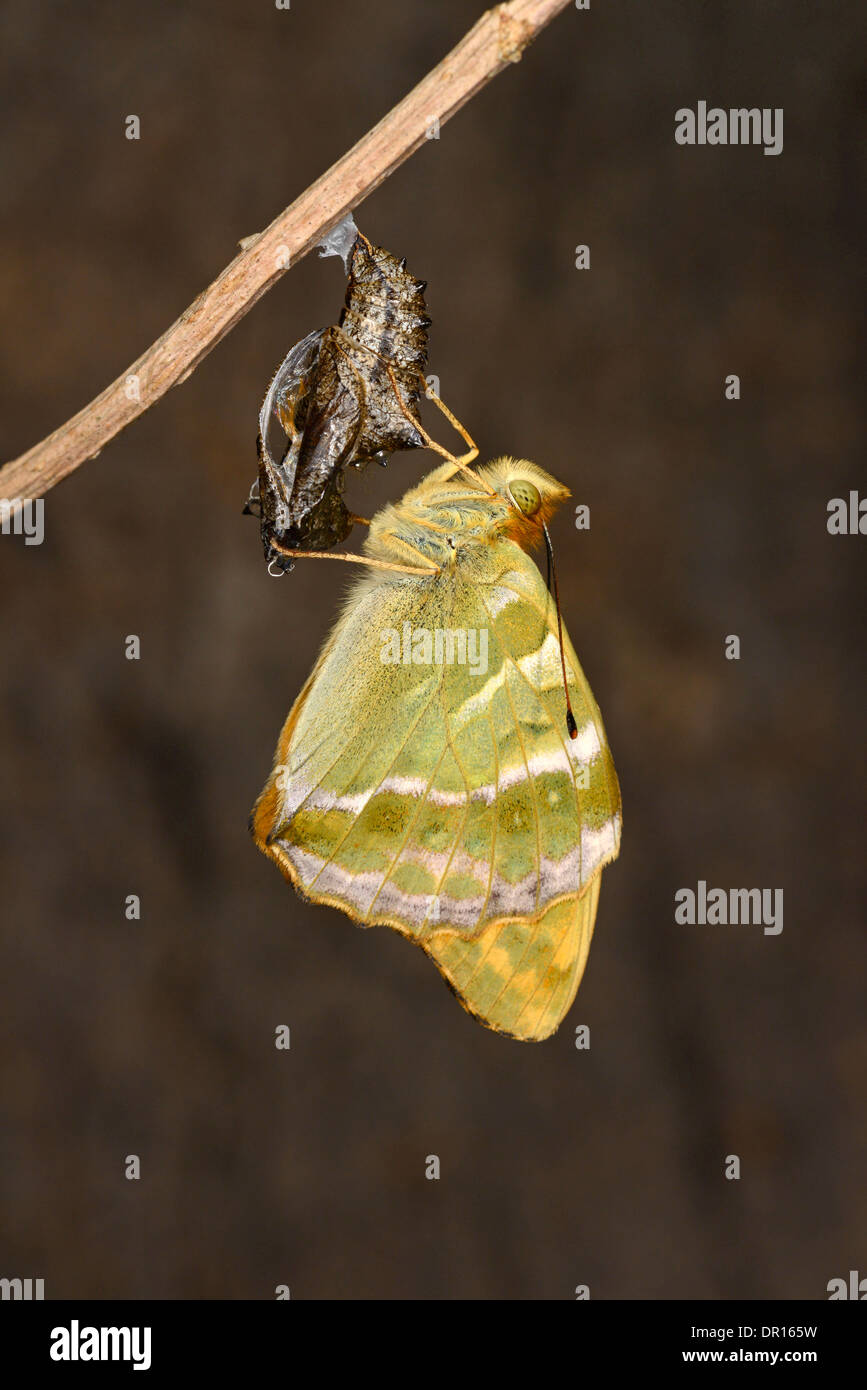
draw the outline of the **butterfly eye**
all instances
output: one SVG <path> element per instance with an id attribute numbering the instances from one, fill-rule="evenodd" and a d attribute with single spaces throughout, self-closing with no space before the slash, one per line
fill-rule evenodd
<path id="1" fill-rule="evenodd" d="M 523 514 L 529 517 L 534 516 L 540 509 L 542 502 L 541 496 L 537 488 L 530 482 L 526 480 L 517 480 L 509 483 L 509 492 L 514 503 Z"/>

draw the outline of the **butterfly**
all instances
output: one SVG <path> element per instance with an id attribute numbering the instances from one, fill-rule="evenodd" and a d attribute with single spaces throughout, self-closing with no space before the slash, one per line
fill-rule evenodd
<path id="1" fill-rule="evenodd" d="M 272 771 L 250 817 L 254 840 L 304 898 L 340 908 L 361 926 L 387 925 L 423 947 L 468 1012 L 489 1028 L 520 1040 L 541 1040 L 555 1032 L 574 999 L 586 962 L 597 910 L 602 870 L 619 852 L 621 821 L 619 786 L 602 719 L 554 601 L 529 551 L 548 537 L 547 521 L 570 492 L 535 463 L 504 457 L 472 470 L 475 445 L 459 459 L 428 440 L 448 461 L 374 516 L 359 559 L 369 567 L 349 593 L 343 611 L 282 729 Z"/>

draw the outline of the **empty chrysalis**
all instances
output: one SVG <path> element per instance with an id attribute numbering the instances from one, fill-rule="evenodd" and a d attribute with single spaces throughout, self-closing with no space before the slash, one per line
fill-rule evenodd
<path id="1" fill-rule="evenodd" d="M 280 563 L 285 549 L 325 550 L 345 540 L 355 522 L 342 497 L 346 467 L 360 468 L 374 459 L 384 464 L 393 451 L 421 447 L 425 441 L 415 422 L 426 362 L 428 318 L 423 295 L 425 284 L 408 274 L 404 262 L 368 242 L 349 219 L 353 236 L 348 253 L 349 274 L 344 307 L 336 326 L 314 331 L 292 347 L 273 378 L 260 411 L 258 444 L 259 468 L 256 492 L 247 504 L 258 502 L 265 558 Z M 396 399 L 389 370 L 400 386 L 403 409 Z M 336 250 L 344 250 L 346 227 L 342 224 Z"/>

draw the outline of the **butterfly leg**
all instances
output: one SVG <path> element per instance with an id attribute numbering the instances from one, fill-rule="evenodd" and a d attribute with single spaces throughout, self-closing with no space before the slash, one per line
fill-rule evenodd
<path id="1" fill-rule="evenodd" d="M 428 576 L 438 572 L 438 567 L 434 565 L 419 567 L 408 566 L 381 560 L 351 552 L 331 551 L 320 551 L 289 548 L 272 539 L 270 548 L 277 554 L 292 559 L 298 557 L 327 559 L 364 564 L 374 568 Z"/>
<path id="2" fill-rule="evenodd" d="M 336 341 L 338 334 L 344 337 L 357 350 L 366 351 L 380 362 L 387 375 L 401 412 L 423 439 L 426 446 L 444 458 L 453 465 L 453 473 L 462 472 L 471 478 L 476 486 L 480 485 L 491 495 L 495 495 L 495 490 L 481 477 L 468 466 L 478 457 L 479 451 L 468 432 L 436 394 L 432 399 L 456 430 L 470 447 L 466 453 L 458 457 L 434 441 L 418 419 L 408 408 L 391 364 L 389 360 L 373 349 L 351 339 L 340 328 L 332 330 L 335 335 L 335 343 L 352 366 L 351 359 L 339 346 Z M 428 394 L 427 381 L 419 371 L 418 377 L 425 394 Z"/>
<path id="3" fill-rule="evenodd" d="M 427 447 L 444 458 L 452 464 L 452 474 L 462 472 L 472 479 L 476 486 L 481 485 L 489 494 L 494 495 L 495 491 L 480 475 L 472 470 L 469 466 L 478 456 L 479 450 L 465 429 L 437 395 L 433 397 L 434 401 L 471 448 L 462 456 L 456 456 L 443 446 L 434 441 L 418 420 L 414 417 L 407 407 L 392 367 L 386 363 L 385 369 L 402 412 L 421 435 Z M 426 388 L 426 381 L 420 373 L 420 379 Z"/>
<path id="4" fill-rule="evenodd" d="M 479 449 L 467 430 L 436 393 L 431 394 L 427 390 L 425 393 L 428 399 L 432 399 L 437 408 L 443 413 L 449 422 L 469 446 L 469 451 L 458 459 L 453 460 L 456 464 L 467 465 L 475 460 L 479 454 Z"/>

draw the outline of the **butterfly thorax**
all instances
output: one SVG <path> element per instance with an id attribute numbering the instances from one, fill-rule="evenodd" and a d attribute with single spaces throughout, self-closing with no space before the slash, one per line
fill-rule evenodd
<path id="1" fill-rule="evenodd" d="M 456 476 L 448 463 L 432 473 L 398 503 L 385 507 L 373 520 L 365 549 L 369 555 L 388 559 L 416 557 L 447 570 L 469 567 L 477 574 L 485 567 L 486 552 L 494 552 L 501 541 L 512 541 L 529 551 L 542 539 L 542 525 L 567 496 L 569 491 L 536 465 L 524 460 L 503 458 L 478 469 L 478 485 L 465 475 Z M 537 515 L 529 518 L 520 512 L 510 494 L 510 486 L 518 481 L 532 484 L 541 501 Z"/>

